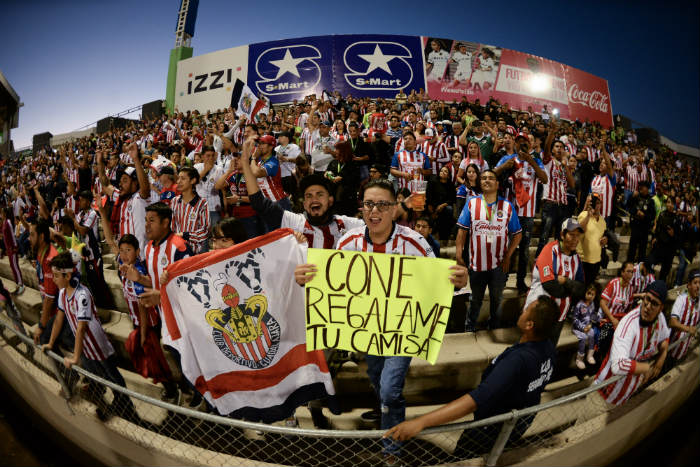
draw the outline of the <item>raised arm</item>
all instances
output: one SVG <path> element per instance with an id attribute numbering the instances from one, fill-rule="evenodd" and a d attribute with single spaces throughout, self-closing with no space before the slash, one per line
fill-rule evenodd
<path id="1" fill-rule="evenodd" d="M 133 143 L 129 148 L 129 154 L 134 162 L 134 164 L 139 184 L 139 195 L 143 200 L 147 200 L 150 198 L 151 188 L 150 183 L 143 167 L 141 159 L 141 155 L 139 150 L 135 143 Z"/>
<path id="2" fill-rule="evenodd" d="M 104 194 L 111 198 L 113 194 L 115 189 L 106 175 L 105 170 L 103 156 L 103 152 L 98 150 L 96 153 L 98 176 Z"/>

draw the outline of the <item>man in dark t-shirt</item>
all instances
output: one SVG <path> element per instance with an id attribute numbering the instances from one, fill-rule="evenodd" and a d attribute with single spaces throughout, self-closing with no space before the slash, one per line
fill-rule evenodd
<path id="1" fill-rule="evenodd" d="M 520 341 L 507 349 L 491 362 L 482 375 L 482 381 L 476 389 L 440 408 L 414 419 L 400 423 L 386 432 L 384 436 L 403 441 L 413 437 L 426 428 L 451 422 L 474 412 L 474 421 L 539 404 L 542 391 L 551 378 L 554 369 L 555 347 L 548 337 L 559 316 L 559 308 L 550 297 L 542 295 L 528 306 L 520 317 L 517 324 L 522 333 Z M 503 425 L 500 423 L 464 430 L 457 444 L 455 455 L 461 459 L 487 453 L 494 443 Z M 510 443 L 520 438 L 530 425 L 535 416 L 534 415 L 519 418 L 510 437 Z"/>

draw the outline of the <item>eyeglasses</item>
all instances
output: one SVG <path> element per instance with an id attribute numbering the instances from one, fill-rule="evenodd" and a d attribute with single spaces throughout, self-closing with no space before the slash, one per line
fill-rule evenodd
<path id="1" fill-rule="evenodd" d="M 650 295 L 646 295 L 643 300 L 646 304 L 656 307 L 658 307 L 662 305 L 663 304 L 659 301 L 657 300 L 653 300 L 648 296 Z"/>
<path id="2" fill-rule="evenodd" d="M 366 210 L 371 212 L 375 207 L 381 212 L 385 212 L 392 206 L 396 205 L 396 202 L 382 201 L 377 202 L 369 201 L 363 201 L 363 205 Z"/>

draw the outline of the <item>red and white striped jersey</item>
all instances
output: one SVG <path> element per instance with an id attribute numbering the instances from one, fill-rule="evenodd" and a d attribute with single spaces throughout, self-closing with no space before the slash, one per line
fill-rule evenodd
<path id="1" fill-rule="evenodd" d="M 584 274 L 581 260 L 575 249 L 571 255 L 567 255 L 562 252 L 560 244 L 558 240 L 554 240 L 545 246 L 536 260 L 533 270 L 531 287 L 525 302 L 523 309 L 525 309 L 541 295 L 551 295 L 544 289 L 543 284 L 551 280 L 556 280 L 558 276 L 562 276 L 572 280 L 584 282 Z M 563 321 L 566 317 L 573 298 L 569 296 L 564 298 L 553 298 L 560 308 L 560 312 L 559 321 Z"/>
<path id="2" fill-rule="evenodd" d="M 465 170 L 465 178 L 466 176 L 466 171 L 469 165 L 474 164 L 479 168 L 480 173 L 489 168 L 488 164 L 483 158 L 473 159 L 469 157 L 465 157 L 460 163 L 459 168 Z"/>
<path id="3" fill-rule="evenodd" d="M 80 322 L 87 322 L 87 329 L 84 336 L 83 345 L 83 352 L 85 357 L 91 360 L 98 361 L 103 361 L 113 354 L 114 350 L 101 325 L 91 293 L 84 285 L 80 284 L 74 289 L 72 294 L 68 296 L 66 288 L 59 291 L 58 308 L 63 311 L 74 335 L 77 337 L 78 326 Z"/>
<path id="4" fill-rule="evenodd" d="M 95 238 L 99 240 L 98 226 L 99 220 L 99 214 L 93 209 L 88 209 L 84 211 L 80 211 L 76 213 L 76 220 L 79 225 L 86 227 L 92 230 L 95 236 Z M 88 236 L 86 234 L 85 238 Z"/>
<path id="5" fill-rule="evenodd" d="M 417 150 L 411 151 L 405 150 L 395 153 L 390 167 L 400 171 L 414 174 L 414 179 L 420 181 L 426 180 L 425 179 L 421 169 L 431 169 L 430 160 L 421 152 Z M 398 178 L 398 184 L 399 188 L 404 188 L 409 187 L 409 181 L 403 178 Z"/>
<path id="6" fill-rule="evenodd" d="M 119 158 L 122 165 L 133 165 L 133 161 L 131 157 L 128 153 L 120 153 Z"/>
<path id="7" fill-rule="evenodd" d="M 607 285 L 600 297 L 607 300 L 609 310 L 615 318 L 619 319 L 625 315 L 629 311 L 629 307 L 632 303 L 633 295 L 631 282 L 623 287 L 621 282 L 621 278 L 618 277 L 611 280 Z"/>
<path id="8" fill-rule="evenodd" d="M 640 327 L 640 308 L 638 307 L 622 318 L 615 331 L 611 349 L 596 377 L 595 383 L 598 384 L 616 375 L 627 375 L 627 377 L 598 391 L 609 404 L 619 405 L 625 402 L 642 384 L 644 380 L 644 374 L 633 375 L 637 362 L 651 359 L 659 353 L 659 345 L 669 339 L 670 333 L 663 313 L 659 313 L 656 322 L 646 327 Z"/>
<path id="9" fill-rule="evenodd" d="M 191 252 L 187 246 L 185 240 L 179 236 L 172 233 L 155 246 L 153 240 L 149 241 L 145 249 L 145 260 L 153 289 L 161 290 L 160 279 L 164 270 L 171 264 L 184 258 L 191 256 Z M 167 330 L 167 326 L 162 326 L 162 339 L 165 344 L 170 343 L 170 337 Z M 163 320 L 162 311 L 158 305 L 156 309 L 161 320 Z"/>
<path id="10" fill-rule="evenodd" d="M 123 293 L 132 323 L 136 326 L 140 326 L 140 318 L 138 298 L 145 290 L 144 286 L 138 282 L 134 282 L 119 274 L 122 285 Z M 157 325 L 160 321 L 158 313 L 152 306 L 147 312 L 147 316 L 149 321 L 148 325 L 152 327 Z M 148 274 L 147 269 L 144 263 L 138 260 L 134 266 L 138 272 L 144 275 Z M 120 267 L 123 263 L 118 255 L 117 260 Z"/>
<path id="11" fill-rule="evenodd" d="M 519 159 L 518 154 L 505 156 L 498 162 L 498 167 L 511 159 L 514 161 L 513 171 L 510 180 L 512 189 L 508 188 L 508 199 L 517 207 L 517 216 L 530 217 L 534 217 L 536 210 L 537 186 L 541 183 L 537 177 L 534 167 L 529 163 Z M 540 164 L 542 169 L 547 170 L 537 158 L 536 163 Z M 520 192 L 521 202 L 517 201 Z M 527 196 L 527 201 L 525 201 L 525 193 Z"/>
<path id="12" fill-rule="evenodd" d="M 447 151 L 447 147 L 444 143 L 439 141 L 437 142 L 425 141 L 421 146 L 421 150 L 428 158 L 430 162 L 433 175 L 439 175 L 439 172 L 443 166 L 447 164 L 451 160 L 449 152 Z"/>
<path id="13" fill-rule="evenodd" d="M 700 301 L 697 297 L 693 299 L 689 296 L 687 292 L 682 292 L 677 298 L 674 303 L 671 313 L 671 317 L 677 319 L 681 324 L 686 326 L 697 327 L 700 320 Z M 671 335 L 671 344 L 685 338 L 676 348 L 670 351 L 670 355 L 676 359 L 680 359 L 685 356 L 689 349 L 691 339 L 687 337 L 689 333 L 680 331 L 673 329 Z"/>
<path id="14" fill-rule="evenodd" d="M 642 164 L 642 171 L 638 172 L 637 168 L 638 164 L 632 165 L 631 164 L 627 166 L 626 173 L 626 189 L 633 192 L 638 190 L 639 182 L 644 181 L 648 181 L 648 174 L 646 169 L 646 165 Z"/>
<path id="15" fill-rule="evenodd" d="M 72 210 L 74 213 L 77 212 L 78 201 L 77 196 L 73 195 L 67 195 L 65 198 L 65 208 L 68 209 Z"/>
<path id="16" fill-rule="evenodd" d="M 600 158 L 600 150 L 596 148 L 589 147 L 585 147 L 585 148 L 587 152 L 587 158 L 590 163 L 593 163 Z"/>
<path id="17" fill-rule="evenodd" d="M 630 282 L 632 288 L 631 289 L 630 293 L 632 296 L 635 294 L 644 292 L 649 284 L 655 280 L 654 273 L 648 272 L 645 276 L 641 272 L 641 263 L 637 263 L 634 268 L 633 276 Z"/>
<path id="18" fill-rule="evenodd" d="M 599 194 L 601 201 L 601 215 L 605 218 L 609 217 L 612 213 L 612 209 L 614 197 L 614 190 L 616 182 L 615 176 L 603 175 L 596 175 L 591 182 L 591 192 Z"/>
<path id="19" fill-rule="evenodd" d="M 110 169 L 105 167 L 105 174 L 107 178 L 110 182 L 115 179 L 118 169 L 118 165 Z M 103 187 L 98 176 L 94 177 L 94 187 L 98 193 L 103 193 Z"/>
<path id="20" fill-rule="evenodd" d="M 138 239 L 141 251 L 145 251 L 145 247 L 147 242 L 145 231 L 145 208 L 149 205 L 159 201 L 159 194 L 151 190 L 149 199 L 143 199 L 138 191 L 133 194 L 119 205 L 120 212 L 119 215 L 119 238 L 127 234 L 133 234 Z M 119 190 L 115 188 L 113 198 L 116 200 L 119 196 Z"/>
<path id="21" fill-rule="evenodd" d="M 349 230 L 359 228 L 365 225 L 363 220 L 346 216 L 334 215 L 328 224 L 321 226 L 315 226 L 309 223 L 305 215 L 284 210 L 282 217 L 280 228 L 290 228 L 295 231 L 303 233 L 307 239 L 309 247 L 328 249 L 335 249 L 339 238 L 343 236 Z"/>
<path id="22" fill-rule="evenodd" d="M 514 206 L 508 201 L 500 197 L 493 203 L 487 205 L 482 195 L 468 199 L 457 222 L 459 227 L 470 230 L 470 261 L 469 268 L 474 271 L 488 271 L 500 266 L 509 244 L 509 237 L 520 232 L 521 228 Z"/>
<path id="23" fill-rule="evenodd" d="M 267 176 L 263 177 L 257 178 L 260 190 L 265 197 L 274 201 L 278 201 L 288 196 L 287 195 L 282 186 L 281 168 L 277 156 L 273 153 L 268 158 L 257 160 L 257 166 L 263 168 L 266 172 Z"/>
<path id="24" fill-rule="evenodd" d="M 574 144 L 570 142 L 568 142 L 563 145 L 568 149 L 569 154 L 575 155 L 577 152 L 577 146 Z"/>
<path id="25" fill-rule="evenodd" d="M 335 130 L 330 130 L 330 135 L 337 141 L 335 142 L 340 142 L 344 141 L 348 139 L 348 134 L 346 133 L 340 133 Z"/>
<path id="26" fill-rule="evenodd" d="M 55 209 L 53 212 L 52 216 L 53 226 L 54 224 L 54 229 L 60 232 L 61 231 L 60 220 L 62 217 L 66 216 L 65 211 L 67 210 L 63 209 Z"/>
<path id="27" fill-rule="evenodd" d="M 435 254 L 425 238 L 420 234 L 409 228 L 398 224 L 394 224 L 391 234 L 386 242 L 382 244 L 374 244 L 372 243 L 366 226 L 360 226 L 350 230 L 338 240 L 337 250 L 396 254 L 427 257 L 435 257 Z"/>
<path id="28" fill-rule="evenodd" d="M 567 203 L 567 190 L 568 184 L 566 174 L 563 166 L 561 162 L 553 158 L 551 158 L 549 162 L 543 164 L 546 173 L 549 181 L 543 185 L 543 195 L 541 199 L 551 201 L 557 204 L 566 205 Z"/>
<path id="29" fill-rule="evenodd" d="M 182 199 L 182 195 L 175 197 L 171 202 L 172 216 L 171 228 L 173 232 L 182 234 L 187 243 L 194 254 L 199 254 L 204 248 L 209 237 L 210 219 L 208 204 L 206 200 L 195 193 L 194 197 L 186 204 Z"/>
<path id="30" fill-rule="evenodd" d="M 449 136 L 445 136 L 444 138 L 444 142 L 448 149 L 453 149 L 453 148 L 457 150 L 456 152 L 463 154 L 465 153 L 464 148 L 460 145 L 459 140 L 459 135 L 451 135 Z"/>
<path id="31" fill-rule="evenodd" d="M 313 150 L 314 146 L 314 134 L 318 132 L 318 130 L 311 131 L 307 126 L 302 132 L 299 139 L 304 141 L 303 148 L 305 154 L 310 155 Z"/>

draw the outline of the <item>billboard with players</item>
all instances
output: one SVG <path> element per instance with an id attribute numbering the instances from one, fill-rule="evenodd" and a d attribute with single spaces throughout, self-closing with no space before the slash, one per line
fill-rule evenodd
<path id="1" fill-rule="evenodd" d="M 556 108 L 563 119 L 596 121 L 612 126 L 612 111 L 607 81 L 567 65 L 530 54 L 474 42 L 432 37 L 364 34 L 304 37 L 248 45 L 211 53 L 179 62 L 175 104 L 181 110 L 215 110 L 229 106 L 233 83 L 237 77 L 246 82 L 254 92 L 266 97 L 274 104 L 288 103 L 310 94 L 320 95 L 324 90 L 339 91 L 343 96 L 392 98 L 401 90 L 409 94 L 411 90 L 425 89 L 430 98 L 450 102 L 466 98 L 471 102 L 479 98 L 483 104 L 491 96 L 515 109 L 542 111 L 545 105 L 550 111 Z"/>

